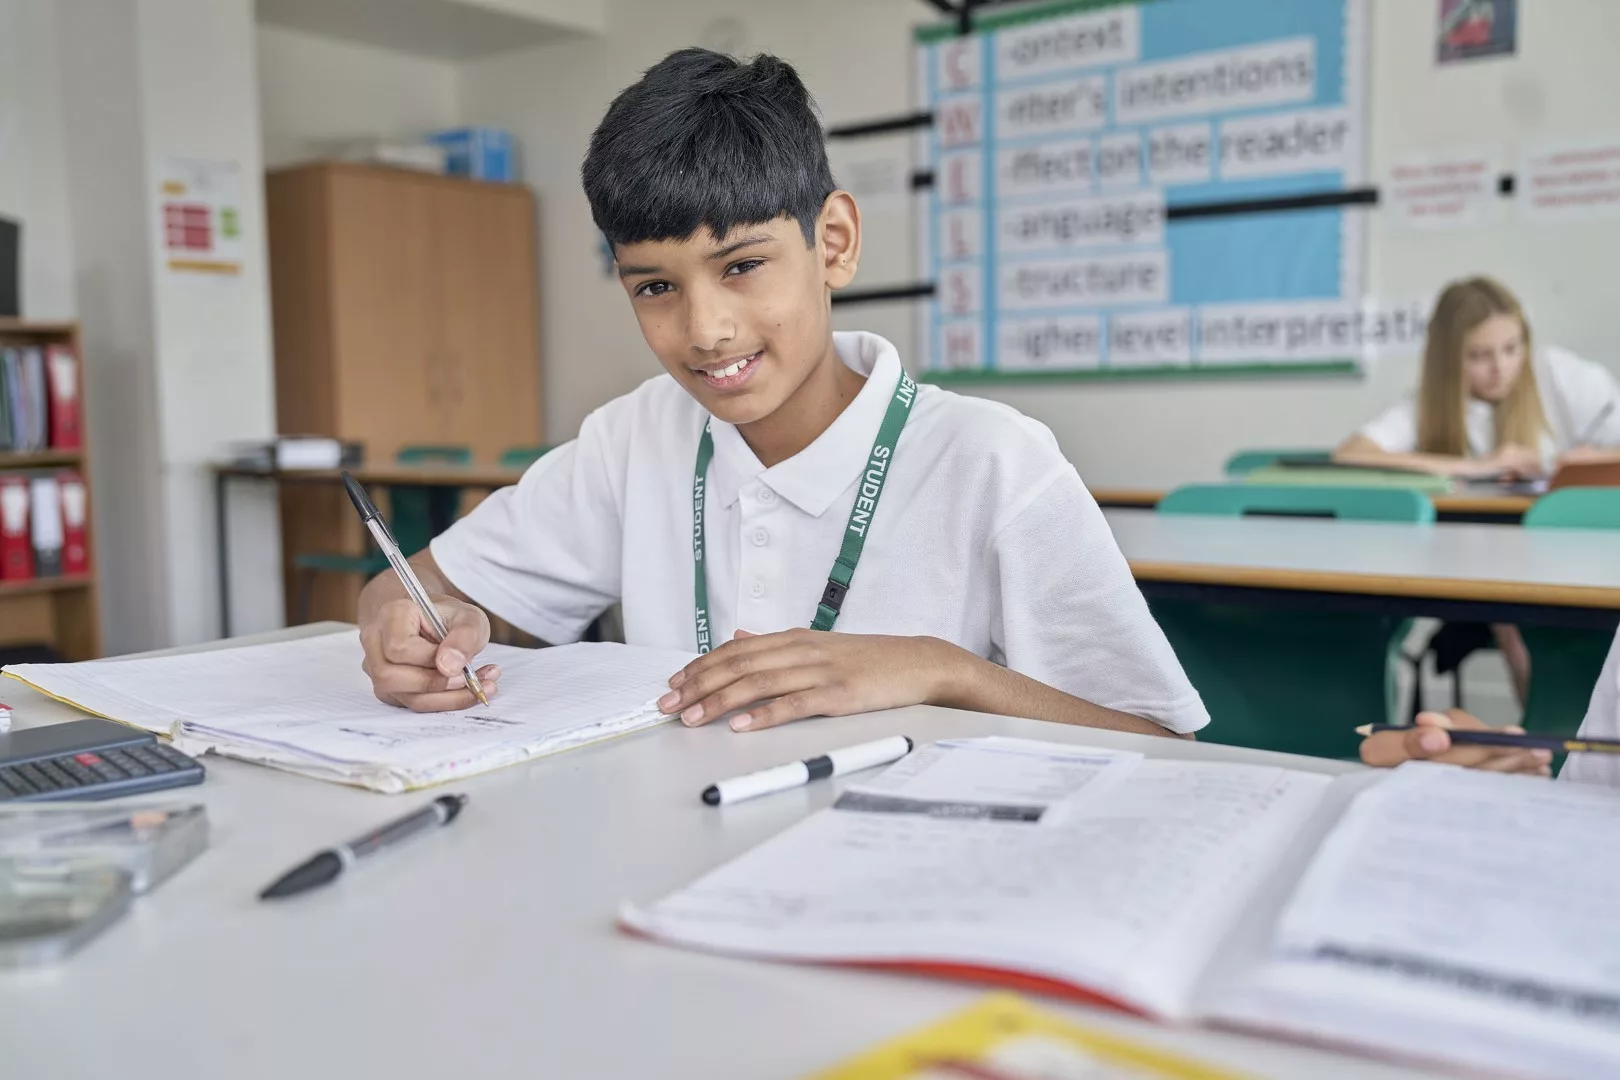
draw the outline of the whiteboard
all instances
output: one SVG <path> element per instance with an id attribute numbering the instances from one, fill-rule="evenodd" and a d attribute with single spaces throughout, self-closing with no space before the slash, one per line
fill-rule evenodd
<path id="1" fill-rule="evenodd" d="M 1143 3 L 1073 1 L 980 16 L 969 36 L 942 25 L 916 31 L 915 67 L 919 99 L 936 119 L 917 147 L 934 180 L 920 208 L 919 261 L 937 289 L 918 317 L 924 375 L 931 378 L 1102 377 L 1354 369 L 1405 314 L 1365 303 L 1365 210 L 1330 201 L 1366 184 L 1365 0 L 1152 0 Z M 1300 207 L 1297 202 L 1325 196 L 1331 204 Z"/>

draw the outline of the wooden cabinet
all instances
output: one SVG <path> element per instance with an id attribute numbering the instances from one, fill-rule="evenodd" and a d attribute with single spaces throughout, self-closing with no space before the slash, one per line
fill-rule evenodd
<path id="1" fill-rule="evenodd" d="M 542 443 L 534 203 L 529 189 L 349 164 L 326 163 L 270 172 L 267 181 L 267 212 L 276 362 L 278 429 L 284 434 L 325 434 L 364 444 L 368 462 L 387 463 L 403 446 L 425 444 L 467 445 L 479 461 L 493 461 L 507 448 Z M 281 499 L 289 601 L 297 594 L 289 562 L 298 551 L 364 551 L 362 532 L 342 492 L 286 486 Z M 311 616 L 351 619 L 360 582 L 323 574 Z"/>

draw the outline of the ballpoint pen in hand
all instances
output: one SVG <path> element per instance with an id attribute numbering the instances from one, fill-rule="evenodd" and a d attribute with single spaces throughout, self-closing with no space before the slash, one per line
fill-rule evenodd
<path id="1" fill-rule="evenodd" d="M 375 541 L 400 579 L 406 591 L 419 608 L 440 643 L 447 637 L 448 630 L 432 601 L 407 561 L 375 505 L 362 487 L 347 471 L 342 471 L 341 478 L 350 498 Z M 489 702 L 470 658 L 464 668 L 465 682 L 480 703 L 487 707 Z"/>
<path id="2" fill-rule="evenodd" d="M 1616 402 L 1612 399 L 1607 401 L 1577 439 L 1574 445 L 1578 447 L 1582 447 L 1590 445 L 1605 421 L 1614 411 L 1616 407 Z"/>

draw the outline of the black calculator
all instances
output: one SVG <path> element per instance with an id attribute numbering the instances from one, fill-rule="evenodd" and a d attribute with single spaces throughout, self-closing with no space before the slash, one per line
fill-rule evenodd
<path id="1" fill-rule="evenodd" d="M 142 793 L 198 783 L 205 777 L 201 763 L 161 742 L 153 734 L 101 719 L 86 719 L 72 722 L 18 730 L 0 735 L 0 801 L 90 800 Z"/>

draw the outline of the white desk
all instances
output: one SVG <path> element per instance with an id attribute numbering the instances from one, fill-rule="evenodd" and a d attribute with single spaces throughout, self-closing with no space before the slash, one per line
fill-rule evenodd
<path id="1" fill-rule="evenodd" d="M 1611 628 L 1620 617 L 1620 535 L 1608 530 L 1504 528 L 1478 524 L 1417 525 L 1268 517 L 1229 518 L 1113 508 L 1104 514 L 1139 583 L 1151 595 L 1177 587 L 1237 592 L 1309 593 L 1347 607 L 1380 603 L 1400 613 L 1475 618 L 1485 621 L 1545 622 Z"/>
<path id="2" fill-rule="evenodd" d="M 716 811 L 699 804 L 699 790 L 711 780 L 889 732 L 931 738 L 998 733 L 1141 749 L 1180 757 L 1269 761 L 1337 773 L 1346 764 L 918 707 L 874 716 L 811 721 L 757 734 L 667 726 L 457 784 L 472 800 L 454 826 L 390 851 L 333 886 L 280 905 L 255 901 L 256 891 L 293 862 L 422 801 L 422 795 L 389 798 L 211 757 L 205 785 L 168 794 L 207 802 L 213 829 L 212 849 L 135 907 L 129 917 L 61 965 L 29 973 L 0 973 L 0 1076 L 60 1080 L 159 1080 L 354 1077 L 393 1080 L 533 1077 L 752 1080 L 798 1077 L 969 1003 L 984 989 L 910 977 L 722 959 L 635 940 L 613 930 L 612 917 L 622 899 L 653 899 L 771 836 L 834 797 L 836 781 Z M 1231 1034 L 1155 1027 L 1131 1018 L 1045 1001 L 1044 1006 L 1268 1077 L 1385 1078 L 1419 1075 L 1390 1066 Z M 8 681 L 4 690 L 22 727 L 72 718 L 73 712 Z"/>

